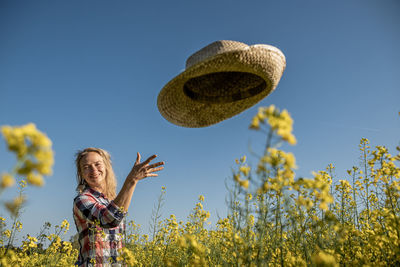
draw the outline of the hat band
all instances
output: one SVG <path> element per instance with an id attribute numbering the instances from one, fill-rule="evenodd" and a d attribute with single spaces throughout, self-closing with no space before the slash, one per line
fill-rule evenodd
<path id="1" fill-rule="evenodd" d="M 267 85 L 266 81 L 259 76 L 251 73 L 241 72 L 218 72 L 204 75 L 190 79 L 184 84 L 183 89 L 185 95 L 195 101 L 203 103 L 229 103 L 252 97 L 260 93 L 266 89 Z"/>

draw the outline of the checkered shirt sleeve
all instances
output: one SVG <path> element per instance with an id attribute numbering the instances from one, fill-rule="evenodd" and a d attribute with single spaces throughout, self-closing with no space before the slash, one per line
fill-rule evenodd
<path id="1" fill-rule="evenodd" d="M 89 193 L 85 193 L 76 197 L 74 201 L 74 207 L 76 207 L 76 212 L 81 213 L 82 217 L 89 221 L 93 223 L 98 223 L 100 227 L 105 228 L 112 228 L 118 226 L 124 217 L 124 212 L 112 201 L 107 204 L 103 201 L 99 201 L 99 198 Z"/>

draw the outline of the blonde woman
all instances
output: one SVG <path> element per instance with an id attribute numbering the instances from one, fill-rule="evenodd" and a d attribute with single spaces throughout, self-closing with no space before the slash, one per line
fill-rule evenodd
<path id="1" fill-rule="evenodd" d="M 149 164 L 152 160 L 156 158 L 156 155 L 151 156 L 145 161 L 141 163 L 141 158 L 139 153 L 132 169 L 128 175 L 118 195 L 116 195 L 116 179 L 112 167 L 109 153 L 102 149 L 96 148 L 87 148 L 78 152 L 76 158 L 77 180 L 78 184 L 77 189 L 79 195 L 74 198 L 73 215 L 79 236 L 79 243 L 80 247 L 78 260 L 75 265 L 82 266 L 124 266 L 117 258 L 123 245 L 122 238 L 125 228 L 123 221 L 130 204 L 137 182 L 147 177 L 159 176 L 155 173 L 163 169 L 164 162 L 158 162 L 153 164 Z"/>

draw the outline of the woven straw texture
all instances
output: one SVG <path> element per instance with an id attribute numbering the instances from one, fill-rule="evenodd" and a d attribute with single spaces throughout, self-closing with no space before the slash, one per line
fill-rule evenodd
<path id="1" fill-rule="evenodd" d="M 157 104 L 161 115 L 170 122 L 180 126 L 194 128 L 210 126 L 238 114 L 259 102 L 276 88 L 286 66 L 285 56 L 279 49 L 268 45 L 257 45 L 249 46 L 241 42 L 223 40 L 212 43 L 195 53 L 187 59 L 185 71 L 177 76 L 165 85 L 158 95 Z"/>

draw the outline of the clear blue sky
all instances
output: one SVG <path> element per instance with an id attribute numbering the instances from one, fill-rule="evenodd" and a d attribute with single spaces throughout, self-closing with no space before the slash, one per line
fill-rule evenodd
<path id="1" fill-rule="evenodd" d="M 163 185 L 167 188 L 166 201 L 163 211 L 164 217 L 174 214 L 183 221 L 194 206 L 200 193 L 205 196 L 204 208 L 211 212 L 211 220 L 214 224 L 219 216 L 226 216 L 225 198 L 228 194 L 224 184 L 230 177 L 235 158 L 248 154 L 249 143 L 255 151 L 265 145 L 261 134 L 248 130 L 248 126 L 258 107 L 273 104 L 282 109 L 288 109 L 294 119 L 294 133 L 299 141 L 296 146 L 282 148 L 295 153 L 298 165 L 297 176 L 311 177 L 311 171 L 323 170 L 330 162 L 336 166 L 338 179 L 345 179 L 345 170 L 359 163 L 358 142 L 363 137 L 370 139 L 372 145 L 386 145 L 393 154 L 400 140 L 400 2 L 396 0 L 284 1 L 214 1 L 88 1 L 23 1 L 1 0 L 0 5 L 0 125 L 21 125 L 32 121 L 53 140 L 55 153 L 54 175 L 46 179 L 45 187 L 27 189 L 28 201 L 23 217 L 24 233 L 37 234 L 45 220 L 55 224 L 66 218 L 71 222 L 70 235 L 75 233 L 72 216 L 72 202 L 75 192 L 74 154 L 80 149 L 90 146 L 102 147 L 111 153 L 120 186 L 135 160 L 137 150 L 146 158 L 155 152 L 166 164 L 159 177 L 142 181 L 137 187 L 128 217 L 143 225 L 143 232 L 147 232 L 153 206 Z M 271 44 L 281 49 L 286 56 L 287 67 L 276 90 L 258 104 L 237 116 L 213 126 L 199 129 L 182 128 L 169 123 L 158 112 L 156 98 L 162 87 L 184 69 L 185 60 L 194 52 L 212 42 L 220 39 L 235 40 L 251 44 Z M 0 144 L 0 172 L 9 171 L 15 161 L 2 140 Z M 250 157 L 248 162 L 256 164 L 256 159 Z M 2 200 L 12 196 L 1 195 Z M 2 206 L 0 214 L 6 214 Z"/>

